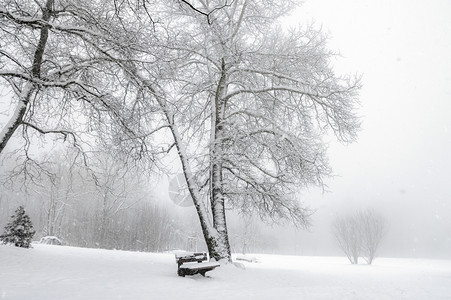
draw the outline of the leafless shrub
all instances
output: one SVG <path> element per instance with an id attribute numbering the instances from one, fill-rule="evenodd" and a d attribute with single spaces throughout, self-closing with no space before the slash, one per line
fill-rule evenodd
<path id="1" fill-rule="evenodd" d="M 353 264 L 358 264 L 359 257 L 362 257 L 368 264 L 372 264 L 376 254 L 376 252 L 385 233 L 385 222 L 384 218 L 373 210 L 368 209 L 366 210 L 359 211 L 351 215 L 336 218 L 333 224 L 333 233 L 341 250 L 345 253 L 349 260 Z"/>
<path id="2" fill-rule="evenodd" d="M 357 213 L 358 222 L 360 232 L 361 240 L 361 255 L 368 264 L 372 264 L 372 262 L 376 254 L 376 252 L 384 235 L 385 231 L 385 219 L 381 215 L 377 213 L 373 210 L 365 210 Z"/>

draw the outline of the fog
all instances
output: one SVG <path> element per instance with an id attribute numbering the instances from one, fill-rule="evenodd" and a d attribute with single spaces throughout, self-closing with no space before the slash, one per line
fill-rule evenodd
<path id="1" fill-rule="evenodd" d="M 302 7 L 287 19 L 287 25 L 312 22 L 330 33 L 329 48 L 341 52 L 341 57 L 334 61 L 338 73 L 356 73 L 364 75 L 359 113 L 362 118 L 362 126 L 357 142 L 347 145 L 338 144 L 331 136 L 326 138 L 329 143 L 330 163 L 336 176 L 326 181 L 326 191 L 313 188 L 302 193 L 301 200 L 317 212 L 312 216 L 312 227 L 307 230 L 296 229 L 290 225 L 282 226 L 257 224 L 260 237 L 266 241 L 264 245 L 254 249 L 270 252 L 305 255 L 335 255 L 340 253 L 331 233 L 331 223 L 336 216 L 361 209 L 372 208 L 384 216 L 387 223 L 387 233 L 380 249 L 380 256 L 424 257 L 440 257 L 451 258 L 451 191 L 450 187 L 451 157 L 451 60 L 449 56 L 451 52 L 451 2 L 447 0 L 419 1 L 321 0 L 307 0 Z M 163 179 L 155 187 L 155 198 L 170 203 L 167 191 L 167 180 Z M 235 234 L 241 232 L 240 217 L 230 216 L 231 233 Z M 178 208 L 189 216 L 193 216 L 192 208 Z"/>
<path id="2" fill-rule="evenodd" d="M 362 129 L 356 143 L 349 145 L 340 145 L 332 141 L 330 145 L 330 162 L 337 177 L 327 181 L 329 192 L 311 191 L 303 193 L 303 200 L 317 210 L 310 233 L 298 232 L 296 242 L 285 242 L 288 251 L 295 248 L 310 254 L 328 254 L 336 251 L 330 232 L 331 219 L 337 214 L 362 208 L 374 208 L 387 218 L 387 235 L 381 246 L 381 255 L 394 256 L 406 256 L 451 257 L 451 192 L 450 188 L 451 152 L 451 59 L 451 20 L 448 13 L 451 9 L 451 1 L 343 1 L 317 0 L 305 2 L 299 11 L 292 16 L 291 22 L 314 20 L 315 24 L 330 32 L 330 47 L 340 51 L 342 57 L 336 61 L 337 71 L 355 72 L 363 75 L 363 87 L 361 91 L 361 103 Z M 293 230 L 287 230 L 287 240 L 294 236 Z"/>

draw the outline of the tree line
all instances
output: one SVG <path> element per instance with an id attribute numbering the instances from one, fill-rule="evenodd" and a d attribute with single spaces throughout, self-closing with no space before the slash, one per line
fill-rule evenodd
<path id="1" fill-rule="evenodd" d="M 35 183 L 29 182 L 23 187 L 24 178 L 16 177 L 14 181 L 8 184 L 5 180 L 9 178 L 9 172 L 3 173 L 1 177 L 5 187 L 0 198 L 0 227 L 3 227 L 11 212 L 19 205 L 25 206 L 36 231 L 35 241 L 45 236 L 55 236 L 62 240 L 64 244 L 75 246 L 114 249 L 146 251 L 164 251 L 184 247 L 187 235 L 185 223 L 176 212 L 170 212 L 168 207 L 156 199 L 149 187 L 154 185 L 136 174 L 128 173 L 111 157 L 102 157 L 103 163 L 97 166 L 95 180 L 84 166 L 73 165 L 66 155 L 53 151 L 54 156 L 51 166 L 46 167 L 55 176 Z"/>

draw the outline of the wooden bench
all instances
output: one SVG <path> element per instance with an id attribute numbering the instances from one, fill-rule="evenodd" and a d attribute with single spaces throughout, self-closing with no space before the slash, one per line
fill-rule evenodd
<path id="1" fill-rule="evenodd" d="M 207 262 L 208 258 L 207 253 L 199 252 L 201 253 L 181 253 L 175 254 L 176 258 L 176 261 L 178 265 L 178 269 L 177 274 L 180 276 L 184 277 L 187 275 L 191 275 L 200 274 L 205 277 L 205 273 L 214 269 L 220 266 L 220 264 L 216 262 Z"/>

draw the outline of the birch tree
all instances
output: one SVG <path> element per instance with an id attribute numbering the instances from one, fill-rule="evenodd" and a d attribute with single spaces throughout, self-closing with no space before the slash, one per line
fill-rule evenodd
<path id="1" fill-rule="evenodd" d="M 34 187 L 31 192 L 39 198 L 44 216 L 45 224 L 43 232 L 43 235 L 54 236 L 59 236 L 61 232 L 61 228 L 65 215 L 67 209 L 76 198 L 76 192 L 80 192 L 83 190 L 81 185 L 84 180 L 79 178 L 74 170 L 74 165 L 70 163 L 72 161 L 66 156 L 66 161 L 63 161 L 61 156 L 56 158 L 57 163 L 53 167 L 51 171 L 55 176 L 47 178 L 47 180 L 41 180 L 39 184 Z M 84 184 L 85 190 L 86 188 L 86 184 Z"/>
<path id="2" fill-rule="evenodd" d="M 187 3 L 167 2 L 160 10 L 162 20 L 171 20 L 161 24 L 157 46 L 167 63 L 156 73 L 141 63 L 128 68 L 137 82 L 150 93 L 163 114 L 173 139 L 167 149 L 176 149 L 203 231 L 210 254 L 213 258 L 230 260 L 230 248 L 227 230 L 226 207 L 257 214 L 262 218 L 272 220 L 289 219 L 301 226 L 308 226 L 311 212 L 301 204 L 297 195 L 300 189 L 313 185 L 322 186 L 324 180 L 330 173 L 323 136 L 332 131 L 341 142 L 352 142 L 360 123 L 354 112 L 360 86 L 359 79 L 351 76 L 338 76 L 333 72 L 331 60 L 335 55 L 326 48 L 326 36 L 313 27 L 283 30 L 278 20 L 296 6 L 295 1 L 195 1 Z M 198 12 L 208 12 L 208 18 Z"/>

